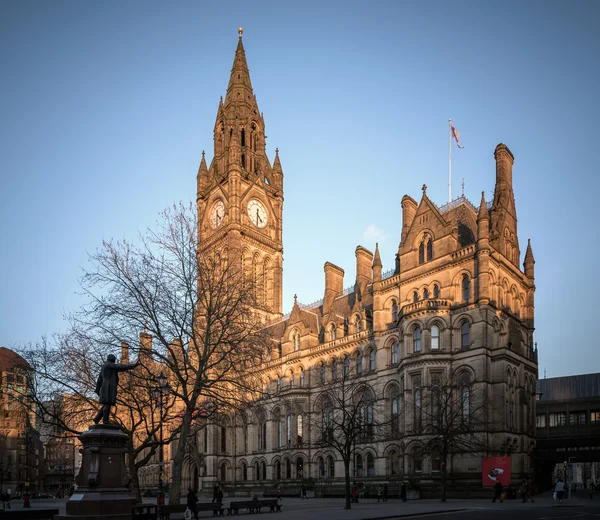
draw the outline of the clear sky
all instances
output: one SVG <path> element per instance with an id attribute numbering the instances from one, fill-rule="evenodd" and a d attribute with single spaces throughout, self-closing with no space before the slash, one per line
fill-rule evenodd
<path id="1" fill-rule="evenodd" d="M 244 26 L 244 43 L 255 94 L 265 117 L 269 158 L 279 146 L 284 175 L 284 313 L 292 307 L 294 292 L 305 304 L 323 297 L 325 260 L 345 268 L 345 287 L 354 283 L 356 245 L 373 250 L 378 240 L 385 270 L 393 268 L 401 230 L 401 198 L 405 193 L 420 201 L 422 183 L 428 184 L 428 196 L 439 205 L 447 201 L 447 119 L 452 117 L 465 149 L 453 151 L 453 195 L 459 195 L 463 176 L 465 195 L 477 205 L 483 189 L 490 201 L 495 179 L 494 146 L 503 141 L 516 156 L 513 173 L 522 261 L 530 237 L 536 262 L 536 340 L 539 346 L 540 378 L 600 371 L 600 357 L 593 318 L 599 285 L 594 266 L 598 259 L 599 177 L 596 139 L 600 121 L 600 3 L 595 1 L 437 2 L 424 1 L 162 2 L 0 1 L 0 276 L 0 344 L 9 348 L 65 329 L 64 313 L 78 308 L 78 278 L 88 256 L 105 238 L 130 238 L 156 221 L 158 212 L 173 202 L 195 200 L 196 175 L 203 148 L 209 161 L 213 154 L 213 129 L 219 97 L 225 94 L 238 37 L 237 27 Z"/>

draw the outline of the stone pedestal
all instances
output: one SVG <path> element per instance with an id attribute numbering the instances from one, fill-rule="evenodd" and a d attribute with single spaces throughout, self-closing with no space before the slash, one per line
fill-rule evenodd
<path id="1" fill-rule="evenodd" d="M 84 520 L 90 520 L 101 517 L 123 520 L 131 517 L 132 507 L 137 501 L 129 488 L 130 477 L 125 462 L 127 435 L 121 431 L 119 427 L 111 424 L 105 425 L 91 425 L 88 431 L 81 434 L 79 438 L 83 446 L 82 466 L 75 480 L 78 488 L 66 504 L 66 516 L 56 516 L 55 519 Z"/>

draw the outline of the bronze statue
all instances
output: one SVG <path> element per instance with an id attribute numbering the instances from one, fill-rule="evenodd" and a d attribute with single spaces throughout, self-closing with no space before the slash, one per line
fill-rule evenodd
<path id="1" fill-rule="evenodd" d="M 99 397 L 98 400 L 103 406 L 98 412 L 94 419 L 94 423 L 98 424 L 101 418 L 104 424 L 109 424 L 110 407 L 116 405 L 116 400 L 118 384 L 118 372 L 132 370 L 140 364 L 139 360 L 133 364 L 117 364 L 115 355 L 109 354 L 106 362 L 102 365 L 95 390 Z"/>

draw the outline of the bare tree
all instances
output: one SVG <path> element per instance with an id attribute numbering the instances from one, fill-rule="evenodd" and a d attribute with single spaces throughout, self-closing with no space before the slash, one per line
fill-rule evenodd
<path id="1" fill-rule="evenodd" d="M 481 384 L 474 380 L 469 372 L 463 371 L 456 372 L 452 370 L 445 375 L 433 375 L 430 387 L 426 395 L 416 398 L 421 402 L 415 402 L 414 413 L 414 426 L 422 435 L 420 439 L 423 451 L 431 454 L 432 463 L 438 464 L 441 478 L 441 502 L 447 501 L 448 464 L 454 457 L 462 457 L 486 450 L 487 410 L 487 402 Z"/>
<path id="2" fill-rule="evenodd" d="M 81 285 L 88 300 L 82 311 L 71 317 L 80 342 L 107 349 L 123 341 L 135 346 L 138 332 L 144 330 L 153 337 L 152 351 L 145 360 L 143 350 L 139 357 L 144 367 L 155 361 L 164 368 L 179 417 L 178 439 L 173 454 L 172 480 L 169 495 L 170 501 L 178 501 L 181 495 L 182 468 L 189 436 L 194 434 L 193 420 L 200 403 L 211 403 L 215 406 L 254 399 L 260 389 L 260 381 L 251 375 L 262 362 L 265 342 L 262 331 L 264 326 L 255 310 L 254 289 L 256 280 L 244 280 L 241 267 L 241 252 L 232 245 L 219 251 L 210 247 L 200 254 L 197 241 L 197 217 L 193 206 L 178 205 L 163 212 L 156 229 L 140 235 L 138 242 L 117 241 L 105 242 L 91 257 L 91 266 L 82 277 Z"/>
<path id="3" fill-rule="evenodd" d="M 30 394 L 32 410 L 36 410 L 45 428 L 46 436 L 59 438 L 65 435 L 78 435 L 88 427 L 99 407 L 94 391 L 97 377 L 105 352 L 98 351 L 76 332 L 72 331 L 68 336 L 58 338 L 54 344 L 43 341 L 34 348 L 28 348 L 23 354 L 34 369 Z M 168 422 L 175 418 L 174 399 L 167 395 L 162 407 L 151 395 L 156 385 L 159 368 L 156 364 L 147 363 L 121 377 L 116 405 L 111 418 L 128 436 L 127 444 L 129 468 L 135 494 L 141 500 L 138 471 L 150 461 L 162 444 L 167 444 L 177 436 L 179 429 L 176 422 L 174 428 L 169 429 L 167 436 L 160 440 L 158 433 L 161 422 Z"/>
<path id="4" fill-rule="evenodd" d="M 357 445 L 376 442 L 387 435 L 389 422 L 385 418 L 385 414 L 379 409 L 373 390 L 359 378 L 351 376 L 349 372 L 349 366 L 345 365 L 338 376 L 322 384 L 322 391 L 315 403 L 310 420 L 313 433 L 312 442 L 316 447 L 331 448 L 339 454 L 344 464 L 345 488 L 345 509 L 351 509 L 351 465 Z"/>

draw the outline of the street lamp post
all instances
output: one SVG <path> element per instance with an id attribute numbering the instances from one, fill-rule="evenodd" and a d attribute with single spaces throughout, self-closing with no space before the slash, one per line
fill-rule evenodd
<path id="1" fill-rule="evenodd" d="M 163 479 L 164 463 L 163 427 L 163 396 L 165 392 L 168 392 L 169 388 L 166 376 L 161 372 L 157 379 L 158 386 L 152 390 L 154 398 L 158 400 L 160 413 L 159 418 L 159 434 L 160 438 L 159 461 L 159 475 L 158 488 L 157 505 L 164 505 L 164 483 Z"/>

